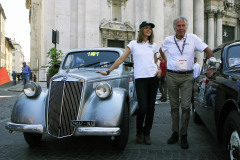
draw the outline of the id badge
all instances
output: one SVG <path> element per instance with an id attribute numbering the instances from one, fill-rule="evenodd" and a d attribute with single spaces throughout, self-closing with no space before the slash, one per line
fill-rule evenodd
<path id="1" fill-rule="evenodd" d="M 183 59 L 181 60 L 179 60 L 178 63 L 178 70 L 187 70 L 187 60 Z"/>

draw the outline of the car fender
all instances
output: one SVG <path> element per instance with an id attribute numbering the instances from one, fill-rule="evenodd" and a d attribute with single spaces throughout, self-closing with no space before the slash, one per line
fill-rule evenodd
<path id="1" fill-rule="evenodd" d="M 126 90 L 122 88 L 114 88 L 113 87 L 111 96 L 106 99 L 101 99 L 96 95 L 95 90 L 89 97 L 84 105 L 80 115 L 79 120 L 94 120 L 97 127 L 111 127 L 120 126 L 123 113 L 124 103 L 127 99 L 128 94 Z"/>
<path id="2" fill-rule="evenodd" d="M 217 122 L 218 136 L 218 141 L 221 142 L 222 140 L 223 132 L 225 121 L 229 113 L 233 110 L 237 110 L 239 113 L 240 114 L 239 106 L 236 100 L 232 99 L 227 99 L 229 100 L 226 100 L 222 106 L 221 110 L 219 111 L 221 111 L 219 117 L 217 121 L 218 123 Z"/>
<path id="3" fill-rule="evenodd" d="M 45 108 L 46 104 L 46 100 L 48 92 L 47 90 L 42 90 L 42 92 L 37 97 L 33 98 L 29 98 L 23 93 L 20 95 L 15 104 L 13 108 L 11 118 L 11 122 L 21 124 L 41 124 L 46 127 L 45 122 L 46 124 L 45 116 L 46 110 Z"/>

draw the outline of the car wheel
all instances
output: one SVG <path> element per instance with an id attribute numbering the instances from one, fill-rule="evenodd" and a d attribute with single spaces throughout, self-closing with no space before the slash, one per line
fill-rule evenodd
<path id="1" fill-rule="evenodd" d="M 227 118 L 224 125 L 223 138 L 224 148 L 225 146 L 226 152 L 226 159 L 229 160 L 240 159 L 240 123 L 240 117 L 239 113 L 235 110 L 231 112 L 230 113 Z"/>
<path id="2" fill-rule="evenodd" d="M 200 117 L 196 111 L 194 107 L 195 106 L 192 106 L 193 120 L 196 124 L 203 124 L 203 123 Z"/>
<path id="3" fill-rule="evenodd" d="M 116 137 L 114 141 L 115 141 L 116 148 L 122 150 L 124 149 L 128 141 L 129 129 L 129 111 L 127 103 L 125 101 L 123 114 L 121 126 L 120 127 L 121 131 L 120 135 Z"/>
<path id="4" fill-rule="evenodd" d="M 31 146 L 35 146 L 40 144 L 42 139 L 42 134 L 34 133 L 29 133 L 25 132 L 23 133 L 24 135 L 25 141 Z"/>

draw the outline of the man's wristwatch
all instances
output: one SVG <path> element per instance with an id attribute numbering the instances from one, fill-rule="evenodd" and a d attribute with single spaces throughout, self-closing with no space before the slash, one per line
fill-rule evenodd
<path id="1" fill-rule="evenodd" d="M 110 73 L 110 71 L 109 70 L 106 71 L 107 73 L 108 76 Z"/>

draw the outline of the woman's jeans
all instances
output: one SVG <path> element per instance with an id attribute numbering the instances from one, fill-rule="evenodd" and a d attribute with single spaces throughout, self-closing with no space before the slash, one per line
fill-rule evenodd
<path id="1" fill-rule="evenodd" d="M 136 127 L 137 129 L 137 134 L 142 134 L 145 136 L 146 136 L 150 135 L 150 131 L 152 127 L 153 120 L 155 108 L 155 101 L 158 87 L 159 83 L 159 78 L 155 77 L 150 77 L 152 78 L 143 78 L 135 79 L 136 92 L 138 101 L 137 121 Z M 145 120 L 145 124 L 144 122 Z"/>

